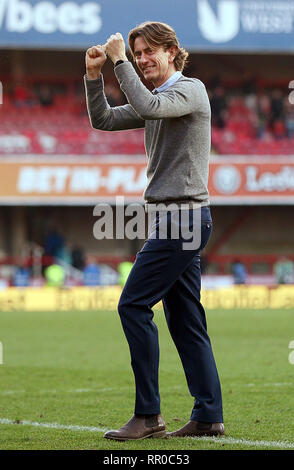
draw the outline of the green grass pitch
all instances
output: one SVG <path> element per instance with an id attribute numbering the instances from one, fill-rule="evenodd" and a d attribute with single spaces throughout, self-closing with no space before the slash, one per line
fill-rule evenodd
<path id="1" fill-rule="evenodd" d="M 211 338 L 222 386 L 226 434 L 225 438 L 209 439 L 184 438 L 180 439 L 147 439 L 134 442 L 121 442 L 109 441 L 103 438 L 103 429 L 117 429 L 127 421 L 133 413 L 134 399 L 134 382 L 130 362 L 129 350 L 116 312 L 94 311 L 76 312 L 0 312 L 0 340 L 3 346 L 3 362 L 0 366 L 0 449 L 76 449 L 131 450 L 256 449 L 294 449 L 294 366 L 289 359 L 289 344 L 294 338 L 294 312 L 286 310 L 211 310 L 207 312 L 208 330 Z M 167 329 L 163 312 L 158 310 L 154 318 L 159 330 L 160 350 L 160 383 L 162 412 L 169 431 L 179 428 L 188 421 L 193 402 L 188 390 L 180 361 Z M 49 427 L 56 422 L 60 427 Z"/>

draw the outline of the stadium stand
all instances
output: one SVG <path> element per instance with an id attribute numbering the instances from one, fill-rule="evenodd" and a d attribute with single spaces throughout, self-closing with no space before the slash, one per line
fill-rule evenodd
<path id="1" fill-rule="evenodd" d="M 34 165 L 45 156 L 46 163 L 57 156 L 64 157 L 62 164 L 73 161 L 80 162 L 87 156 L 98 162 L 110 158 L 114 155 L 123 155 L 135 160 L 144 154 L 144 130 L 110 133 L 91 129 L 86 108 L 83 83 L 84 65 L 84 51 L 30 50 L 15 51 L 2 49 L 0 54 L 3 59 L 0 79 L 4 85 L 4 98 L 0 110 L 0 154 L 2 161 L 17 160 L 18 155 L 23 165 L 27 157 L 31 157 Z M 293 67 L 293 55 L 265 54 L 253 54 L 191 53 L 186 75 L 197 77 L 204 82 L 207 88 L 212 108 L 212 150 L 214 162 L 227 160 L 235 169 L 234 175 L 241 171 L 238 161 L 257 163 L 258 156 L 273 157 L 276 162 L 294 155 L 294 106 L 289 101 L 289 84 Z M 11 274 L 23 252 L 32 274 L 33 282 L 40 282 L 39 272 L 54 261 L 49 256 L 40 254 L 43 248 L 43 234 L 47 221 L 52 219 L 59 220 L 61 229 L 66 237 L 69 248 L 81 243 L 86 254 L 94 255 L 97 262 L 115 271 L 122 260 L 131 260 L 140 247 L 137 240 L 131 242 L 102 240 L 97 244 L 92 235 L 93 223 L 92 208 L 76 206 L 74 201 L 61 203 L 58 207 L 54 200 L 47 202 L 48 206 L 33 206 L 24 196 L 21 203 L 17 202 L 14 207 L 1 206 L 0 221 L 0 279 L 12 279 Z M 263 200 L 267 188 L 257 194 L 256 204 L 252 206 L 252 218 L 243 215 L 247 208 L 239 193 L 228 193 L 228 198 L 234 196 L 230 202 L 212 204 L 215 228 L 206 254 L 206 275 L 230 275 L 233 262 L 237 259 L 244 263 L 249 275 L 249 282 L 263 282 L 274 284 L 274 266 L 282 252 L 294 261 L 292 241 L 293 223 L 286 231 L 280 230 L 281 221 L 288 219 L 288 202 L 270 206 Z M 283 180 L 284 196 L 292 197 L 291 168 L 287 159 L 284 167 L 271 168 L 265 167 L 265 185 L 270 171 L 277 184 Z M 125 103 L 125 99 L 118 88 L 114 77 L 112 64 L 108 63 L 104 72 L 108 102 L 113 106 Z M 28 244 L 37 244 L 37 255 L 22 249 Z M 78 282 L 75 272 L 70 271 L 70 282 Z M 255 166 L 256 181 L 260 176 L 261 166 Z M 91 205 L 91 192 L 88 199 L 87 206 Z M 280 196 L 279 188 L 273 197 Z M 251 227 L 258 227 L 256 234 Z"/>
<path id="2" fill-rule="evenodd" d="M 9 76 L 10 90 L 0 110 L 1 129 L 0 134 L 0 154 L 29 153 L 33 154 L 88 155 L 126 154 L 131 155 L 144 154 L 143 131 L 117 132 L 114 140 L 112 134 L 90 129 L 85 102 L 85 94 L 80 80 L 67 80 L 32 77 L 21 82 L 12 80 Z M 278 82 L 267 83 L 259 80 L 247 82 L 239 81 L 232 86 L 214 77 L 207 85 L 212 111 L 212 150 L 214 154 L 229 155 L 292 155 L 294 146 L 294 111 L 285 92 L 286 87 Z M 106 95 L 111 106 L 125 104 L 125 98 L 111 77 L 106 77 Z"/>
<path id="3" fill-rule="evenodd" d="M 85 95 L 74 89 L 75 83 L 59 83 L 64 89 L 63 93 L 57 93 L 58 87 L 50 86 L 50 82 L 35 87 L 35 93 L 28 86 L 16 84 L 13 93 L 6 98 L 0 110 L 1 121 L 0 140 L 0 154 L 22 153 L 40 154 L 81 155 L 99 155 L 123 153 L 131 155 L 144 153 L 143 138 L 143 132 L 129 132 L 127 136 L 123 133 L 116 133 L 115 141 L 109 133 L 93 131 L 90 126 L 85 104 Z M 123 103 L 120 91 L 114 86 L 108 88 L 111 104 Z"/>

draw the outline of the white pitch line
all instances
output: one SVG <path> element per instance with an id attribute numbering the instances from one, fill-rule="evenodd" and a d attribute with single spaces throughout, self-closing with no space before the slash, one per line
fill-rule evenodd
<path id="1" fill-rule="evenodd" d="M 105 432 L 109 430 L 105 428 L 87 426 L 73 425 L 65 425 L 57 423 L 42 423 L 25 420 L 16 421 L 4 418 L 0 418 L 0 424 L 7 425 L 21 425 L 37 427 L 55 429 L 69 430 L 76 431 L 100 432 Z"/>
<path id="2" fill-rule="evenodd" d="M 241 445 L 256 447 L 276 447 L 284 449 L 294 449 L 294 443 L 284 441 L 252 441 L 240 438 L 241 439 L 236 439 L 228 437 L 219 437 L 221 438 L 213 437 L 206 437 L 196 438 L 192 437 L 189 439 L 198 440 L 202 440 L 219 443 Z"/>
<path id="3" fill-rule="evenodd" d="M 34 393 L 40 394 L 53 393 L 51 394 L 64 393 L 102 393 L 108 391 L 113 390 L 113 388 L 93 389 L 89 389 L 83 388 L 85 389 L 80 388 L 82 389 L 61 390 L 54 389 L 46 390 L 39 390 L 31 391 L 33 390 L 27 391 L 29 390 L 12 390 L 0 391 L 0 395 L 7 395 L 31 393 L 36 394 Z"/>
<path id="4" fill-rule="evenodd" d="M 8 390 L 0 391 L 0 396 L 10 395 L 17 394 L 33 393 L 42 394 L 50 393 L 54 394 L 61 393 L 104 393 L 115 389 L 111 387 L 107 387 L 109 388 L 95 389 L 85 388 L 65 390 L 49 389 L 51 390 L 40 390 L 30 391 L 22 389 L 18 390 Z M 274 383 L 268 383 L 258 384 L 254 383 L 236 384 L 231 384 L 237 386 L 254 388 L 259 387 L 284 387 L 293 386 L 294 382 L 278 382 Z M 172 387 L 173 389 L 178 390 L 184 390 L 186 386 L 182 385 L 177 385 Z M 121 387 L 121 390 L 127 388 L 125 387 Z"/>
<path id="5" fill-rule="evenodd" d="M 293 382 L 278 382 L 274 383 L 261 383 L 259 384 L 255 383 L 241 384 L 239 385 L 250 387 L 278 387 L 289 386 L 293 386 L 294 384 Z"/>
<path id="6" fill-rule="evenodd" d="M 241 439 L 236 439 L 228 437 L 199 437 L 195 438 L 191 437 L 187 439 L 212 442 L 222 444 L 237 445 L 241 445 L 253 447 L 275 447 L 283 449 L 294 449 L 294 443 L 284 441 L 252 441 L 240 438 Z M 7 425 L 20 425 L 37 427 L 44 428 L 77 431 L 100 432 L 106 432 L 110 429 L 89 426 L 71 425 L 65 425 L 57 423 L 42 423 L 25 420 L 16 421 L 9 419 L 4 418 L 0 418 L 0 424 Z"/>

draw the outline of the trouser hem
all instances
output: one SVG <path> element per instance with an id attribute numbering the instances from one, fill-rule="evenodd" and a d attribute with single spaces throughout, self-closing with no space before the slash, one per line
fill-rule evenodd
<path id="1" fill-rule="evenodd" d="M 156 409 L 135 409 L 134 413 L 137 414 L 160 414 L 161 412 L 160 410 Z"/>
<path id="2" fill-rule="evenodd" d="M 190 419 L 192 421 L 202 422 L 207 423 L 223 423 L 223 416 L 221 415 L 215 415 L 209 416 L 205 415 L 195 414 L 192 413 Z"/>

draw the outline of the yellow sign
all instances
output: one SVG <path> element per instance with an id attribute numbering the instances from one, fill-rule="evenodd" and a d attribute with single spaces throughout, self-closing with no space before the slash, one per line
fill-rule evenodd
<path id="1" fill-rule="evenodd" d="M 85 287 L 63 288 L 50 287 L 36 288 L 18 288 L 12 287 L 0 291 L 0 311 L 46 311 L 95 310 L 116 310 L 120 295 L 122 290 L 121 286 L 105 287 Z M 275 288 L 269 288 L 265 286 L 233 286 L 220 289 L 202 290 L 202 303 L 206 309 L 240 309 L 244 308 L 255 309 L 284 308 L 294 308 L 294 285 L 286 285 Z M 161 308 L 161 302 L 154 307 Z"/>
<path id="2" fill-rule="evenodd" d="M 17 288 L 13 287 L 0 291 L 0 311 L 59 311 L 82 310 L 115 310 L 117 305 L 122 288 L 119 286 L 112 286 L 110 287 L 97 287 L 93 288 L 87 287 L 63 288 L 50 287 L 36 288 Z"/>

